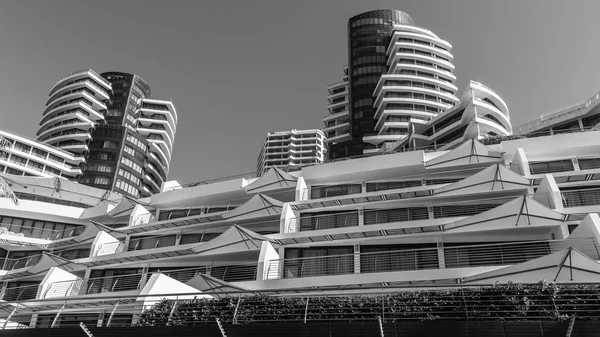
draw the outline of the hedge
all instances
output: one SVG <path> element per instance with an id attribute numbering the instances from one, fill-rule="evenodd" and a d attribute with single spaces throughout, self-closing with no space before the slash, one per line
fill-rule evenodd
<path id="1" fill-rule="evenodd" d="M 225 323 L 289 322 L 318 321 L 372 321 L 380 317 L 386 322 L 395 322 L 403 320 L 545 320 L 563 320 L 575 315 L 580 319 L 598 319 L 600 311 L 600 285 L 556 285 L 551 283 L 541 282 L 535 285 L 509 284 L 475 288 L 460 288 L 425 290 L 409 290 L 398 292 L 383 292 L 377 295 L 339 296 L 315 296 L 311 295 L 302 297 L 260 296 L 232 296 L 212 299 L 199 298 L 178 301 L 173 311 L 174 300 L 164 299 L 142 313 L 136 324 L 142 326 L 169 325 L 185 325 L 199 323 L 214 322 L 216 318 Z"/>

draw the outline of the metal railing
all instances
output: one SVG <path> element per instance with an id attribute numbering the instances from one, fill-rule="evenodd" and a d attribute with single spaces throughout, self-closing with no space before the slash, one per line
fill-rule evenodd
<path id="1" fill-rule="evenodd" d="M 82 232 L 85 226 L 75 227 L 68 228 L 61 230 L 55 230 L 43 228 L 36 227 L 20 226 L 14 226 L 10 224 L 0 224 L 0 234 L 12 235 L 49 240 L 56 240 L 64 238 L 76 236 Z M 16 232 L 10 230 L 16 230 L 20 230 Z M 31 199 L 23 198 L 29 200 Z"/>
<path id="2" fill-rule="evenodd" d="M 38 263 L 43 255 L 39 254 L 40 255 L 35 255 L 19 258 L 4 258 L 0 259 L 0 263 L 2 264 L 2 270 L 7 270 L 9 271 L 17 269 L 29 267 L 33 266 Z"/>
<path id="3" fill-rule="evenodd" d="M 217 298 L 191 298 L 213 293 L 208 292 L 182 293 L 163 295 L 142 295 L 89 297 L 87 304 L 68 299 L 60 305 L 81 309 L 87 307 L 90 311 L 85 317 L 92 326 L 113 326 L 119 313 L 128 317 L 126 325 L 137 326 L 179 326 L 205 324 L 227 324 L 224 331 L 237 325 L 260 323 L 294 323 L 298 324 L 334 322 L 343 323 L 372 323 L 373 335 L 378 334 L 377 321 L 384 324 L 401 323 L 406 327 L 416 320 L 429 325 L 434 321 L 451 321 L 466 322 L 481 321 L 479 327 L 483 324 L 490 324 L 490 330 L 500 321 L 520 321 L 517 329 L 524 329 L 524 321 L 566 321 L 576 316 L 578 320 L 598 320 L 600 316 L 600 286 L 593 284 L 554 284 L 541 281 L 535 284 L 505 284 L 470 286 L 455 283 L 440 286 L 410 287 L 393 286 L 375 287 L 345 287 L 342 293 L 327 294 L 318 289 L 292 289 L 284 294 L 274 295 L 269 291 L 238 292 L 232 291 L 219 293 Z M 60 327 L 79 326 L 81 319 L 55 309 L 39 316 L 37 320 L 37 327 Z M 3 318 L 13 315 L 29 317 L 38 307 L 57 306 L 54 299 L 35 301 L 19 300 L 17 310 L 3 314 Z M 277 327 L 262 324 L 256 335 Z M 98 314 L 98 307 L 112 314 Z M 282 332 L 289 327 L 279 325 Z M 66 333 L 74 333 L 68 330 L 62 330 Z M 81 329 L 76 333 L 81 336 Z"/>
<path id="4" fill-rule="evenodd" d="M 334 214 L 311 216 L 289 219 L 287 226 L 287 232 L 292 233 L 302 231 L 322 230 L 323 229 L 342 228 L 351 227 L 359 225 L 359 215 L 358 211 L 354 211 L 350 212 L 342 212 Z"/>
<path id="5" fill-rule="evenodd" d="M 600 188 L 595 188 L 591 189 L 586 189 L 569 191 L 565 191 L 561 193 L 562 198 L 563 206 L 567 208 L 572 207 L 593 206 L 600 205 Z"/>
<path id="6" fill-rule="evenodd" d="M 283 279 L 362 273 L 375 273 L 399 271 L 408 271 L 430 269 L 479 267 L 480 266 L 498 266 L 518 264 L 553 253 L 572 246 L 595 260 L 600 260 L 600 253 L 596 241 L 592 238 L 521 242 L 478 245 L 449 246 L 442 249 L 434 248 L 410 249 L 356 253 L 350 254 L 271 260 L 266 262 L 266 279 Z M 363 252 L 368 247 L 362 247 Z"/>
<path id="7" fill-rule="evenodd" d="M 96 256 L 109 255 L 121 253 L 124 251 L 124 246 L 126 245 L 122 242 L 116 241 L 99 245 L 95 252 L 90 256 Z"/>
<path id="8" fill-rule="evenodd" d="M 45 286 L 45 289 L 38 299 L 71 297 L 81 295 L 100 294 L 117 292 L 141 290 L 147 281 L 153 273 L 159 272 L 175 279 L 181 282 L 186 282 L 201 273 L 208 275 L 227 282 L 251 281 L 256 280 L 257 274 L 257 262 L 251 263 L 243 263 L 232 265 L 205 266 L 189 268 L 176 268 L 172 269 L 168 268 L 152 270 L 147 273 L 140 273 L 110 276 L 100 277 L 94 277 L 72 280 L 53 282 Z M 6 288 L 5 291 L 10 294 L 20 294 L 25 287 L 16 287 Z M 36 292 L 39 285 L 36 285 Z M 3 299 L 0 295 L 0 300 Z"/>

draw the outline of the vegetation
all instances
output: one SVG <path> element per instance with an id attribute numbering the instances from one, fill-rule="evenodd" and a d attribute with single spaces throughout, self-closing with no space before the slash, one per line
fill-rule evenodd
<path id="1" fill-rule="evenodd" d="M 551 283 L 541 282 L 536 285 L 509 284 L 475 288 L 462 288 L 405 291 L 390 293 L 381 293 L 377 295 L 315 297 L 307 296 L 300 297 L 256 296 L 227 297 L 214 299 L 196 298 L 192 300 L 178 301 L 173 310 L 174 300 L 165 299 L 142 313 L 138 325 L 144 326 L 167 325 L 184 325 L 209 322 L 214 322 L 216 318 L 225 323 L 287 322 L 343 321 L 347 322 L 372 321 L 381 316 L 385 322 L 397 322 L 403 320 L 516 320 L 565 320 L 576 314 L 579 319 L 597 319 L 600 313 L 600 285 L 556 285 Z"/>

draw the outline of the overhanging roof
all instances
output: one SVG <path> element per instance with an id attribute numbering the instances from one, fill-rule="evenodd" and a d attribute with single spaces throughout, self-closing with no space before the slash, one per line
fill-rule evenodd
<path id="1" fill-rule="evenodd" d="M 275 167 L 270 169 L 259 178 L 244 188 L 248 193 L 259 193 L 287 187 L 295 187 L 297 182 L 298 178 L 280 169 Z"/>
<path id="2" fill-rule="evenodd" d="M 199 255 L 206 256 L 238 253 L 248 251 L 259 251 L 263 241 L 275 242 L 275 241 L 244 228 L 234 225 L 214 239 L 204 243 L 191 244 L 133 251 L 95 257 L 83 260 L 79 263 L 88 266 L 97 266 L 124 263 L 165 258 L 169 258 L 193 255 Z"/>
<path id="3" fill-rule="evenodd" d="M 570 247 L 554 253 L 516 265 L 464 278 L 462 283 L 469 284 L 489 284 L 497 282 L 502 283 L 508 282 L 521 283 L 536 283 L 543 280 L 561 283 L 577 282 L 578 283 L 596 283 L 600 282 L 600 264 L 586 256 L 574 248 Z"/>
<path id="4" fill-rule="evenodd" d="M 462 180 L 434 190 L 436 195 L 454 195 L 476 193 L 489 191 L 527 189 L 530 185 L 530 180 L 510 170 L 503 165 L 498 163 L 488 167 L 477 173 Z"/>
<path id="5" fill-rule="evenodd" d="M 449 232 L 476 231 L 535 226 L 540 226 L 557 225 L 562 224 L 565 217 L 562 213 L 555 211 L 527 196 L 522 196 L 504 204 L 489 210 L 462 220 L 447 224 L 443 226 L 444 231 Z"/>
<path id="6" fill-rule="evenodd" d="M 425 162 L 425 168 L 436 168 L 478 163 L 492 163 L 500 161 L 503 154 L 492 149 L 473 139 L 473 140 L 463 142 L 461 145 L 450 151 L 440 156 Z"/>
<path id="7" fill-rule="evenodd" d="M 47 253 L 43 253 L 41 258 L 35 265 L 7 272 L 7 274 L 1 276 L 0 279 L 3 280 L 8 280 L 20 278 L 37 275 L 47 272 L 50 268 L 54 267 L 58 267 L 64 270 L 71 271 L 76 270 L 80 270 L 85 269 L 85 266 L 79 264 L 63 258 Z"/>
<path id="8" fill-rule="evenodd" d="M 240 206 L 232 210 L 227 212 L 222 215 L 223 219 L 228 220 L 242 220 L 281 214 L 283 205 L 283 203 L 273 198 L 260 194 L 256 194 L 249 200 Z"/>

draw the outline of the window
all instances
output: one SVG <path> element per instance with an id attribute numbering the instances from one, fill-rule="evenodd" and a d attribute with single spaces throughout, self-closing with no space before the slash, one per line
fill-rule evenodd
<path id="1" fill-rule="evenodd" d="M 142 167 L 131 160 L 125 157 L 122 157 L 121 160 L 121 164 L 122 164 L 132 169 L 140 174 L 142 174 Z"/>
<path id="2" fill-rule="evenodd" d="M 95 177 L 94 182 L 94 184 L 103 185 L 108 185 L 110 183 L 110 179 L 107 177 Z"/>
<path id="3" fill-rule="evenodd" d="M 118 146 L 117 142 L 109 140 L 105 140 L 103 144 L 103 148 L 116 149 L 118 148 Z"/>

